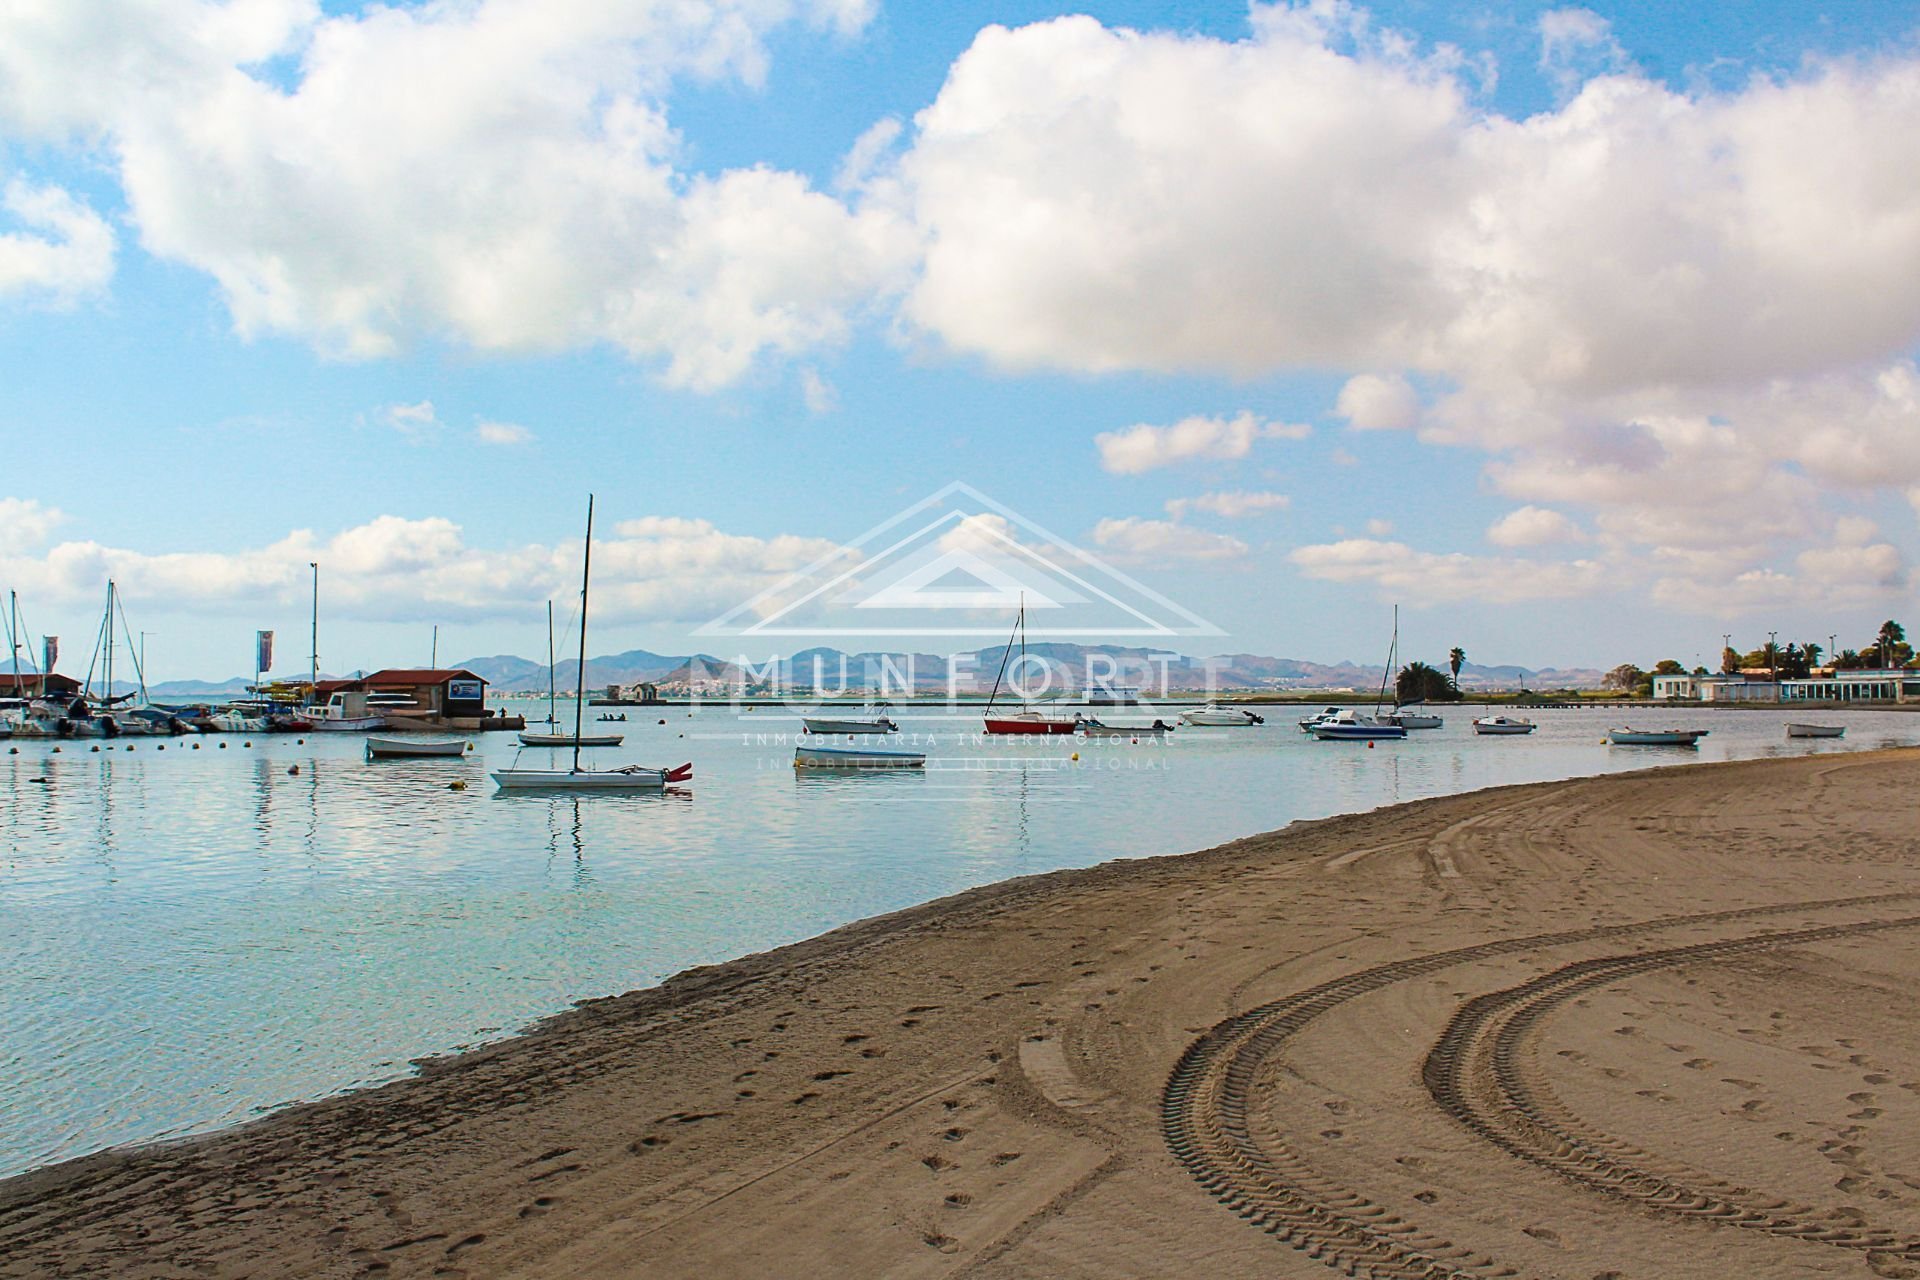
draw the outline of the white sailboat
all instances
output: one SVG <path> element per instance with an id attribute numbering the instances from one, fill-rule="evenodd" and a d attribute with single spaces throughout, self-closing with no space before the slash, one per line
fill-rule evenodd
<path id="1" fill-rule="evenodd" d="M 518 735 L 521 746 L 550 747 L 617 747 L 624 741 L 624 735 L 618 733 L 580 734 L 577 715 L 575 733 L 571 735 L 554 732 L 522 732 Z M 551 725 L 557 724 L 555 713 L 556 706 L 554 636 L 552 604 L 548 601 L 549 660 L 549 714 L 545 723 Z M 580 674 L 584 677 L 584 644 Z"/>
<path id="2" fill-rule="evenodd" d="M 581 720 L 586 702 L 584 691 L 586 640 L 590 576 L 593 499 L 590 494 L 583 556 L 580 637 L 575 725 L 570 741 L 573 751 L 570 769 L 531 769 L 519 767 L 517 757 L 514 765 L 490 774 L 500 789 L 628 790 L 661 789 L 668 784 L 689 780 L 693 774 L 691 762 L 670 769 L 631 765 L 601 771 L 583 769 L 580 762 Z"/>

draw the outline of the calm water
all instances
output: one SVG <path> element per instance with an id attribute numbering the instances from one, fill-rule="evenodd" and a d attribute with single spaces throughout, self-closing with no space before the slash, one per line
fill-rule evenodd
<path id="1" fill-rule="evenodd" d="M 628 711 L 626 747 L 594 755 L 606 763 L 697 764 L 686 795 L 498 796 L 484 772 L 513 758 L 512 734 L 487 735 L 467 760 L 366 763 L 357 736 L 205 737 L 102 746 L 21 742 L 0 763 L 0 1173 L 115 1145 L 216 1127 L 277 1106 L 407 1074 L 410 1059 L 494 1039 L 581 999 L 652 984 L 678 970 L 798 940 L 846 922 L 1008 877 L 1126 857 L 1189 851 L 1293 821 L 1488 786 L 1679 763 L 1920 743 L 1920 716 L 1849 711 L 1841 742 L 1788 742 L 1775 712 L 1633 713 L 1635 725 L 1700 724 L 1713 731 L 1698 750 L 1607 748 L 1599 740 L 1616 711 L 1536 712 L 1532 738 L 1474 738 L 1468 709 L 1451 709 L 1446 728 L 1379 745 L 1313 742 L 1294 727 L 1301 710 L 1274 707 L 1264 728 L 1182 730 L 1164 744 L 975 738 L 979 718 L 895 713 L 907 731 L 889 745 L 927 750 L 932 768 L 919 773 L 797 777 L 790 765 L 797 718 L 778 711 Z"/>

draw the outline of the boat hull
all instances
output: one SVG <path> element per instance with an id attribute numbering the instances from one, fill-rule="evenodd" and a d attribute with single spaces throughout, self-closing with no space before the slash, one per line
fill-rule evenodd
<path id="1" fill-rule="evenodd" d="M 572 734 L 547 734 L 522 732 L 518 735 L 521 745 L 532 747 L 556 747 L 563 748 L 575 746 L 576 740 Z M 624 734 L 581 734 L 578 739 L 578 745 L 583 748 L 594 747 L 617 747 L 624 741 Z"/>
<path id="2" fill-rule="evenodd" d="M 1314 727 L 1311 731 L 1317 739 L 1324 741 L 1361 740 L 1399 740 L 1407 737 L 1407 730 L 1395 725 L 1322 724 Z"/>
<path id="3" fill-rule="evenodd" d="M 310 727 L 309 731 L 318 733 L 337 732 L 368 732 L 385 727 L 385 716 L 342 717 L 334 718 L 308 716 Z"/>
<path id="4" fill-rule="evenodd" d="M 1709 731 L 1702 730 L 1650 731 L 1636 731 L 1627 729 L 1609 731 L 1608 741 L 1614 745 L 1651 746 L 1677 746 L 1692 747 L 1697 745 L 1698 739 L 1707 735 Z"/>
<path id="5" fill-rule="evenodd" d="M 892 734 L 898 732 L 898 725 L 886 718 L 870 721 L 803 718 L 804 732 L 820 735 L 844 735 L 848 736 Z"/>
<path id="6" fill-rule="evenodd" d="M 1476 720 L 1473 724 L 1475 734 L 1485 736 L 1520 736 L 1532 733 L 1537 726 L 1531 723 L 1502 723 Z"/>
<path id="7" fill-rule="evenodd" d="M 616 770 L 593 771 L 504 769 L 492 772 L 490 776 L 501 790 L 641 791 L 661 789 L 670 784 L 691 780 L 692 768 L 690 763 L 671 769 L 645 768 L 634 766 Z"/>
<path id="8" fill-rule="evenodd" d="M 800 746 L 796 748 L 793 762 L 795 769 L 912 769 L 925 768 L 925 753 L 850 750 Z"/>
<path id="9" fill-rule="evenodd" d="M 1791 738 L 1841 738 L 1845 731 L 1845 726 L 1828 726 L 1788 723 L 1786 727 L 1786 737 Z"/>
<path id="10" fill-rule="evenodd" d="M 1036 720 L 987 718 L 984 723 L 987 734 L 1023 736 L 1044 736 L 1073 734 L 1077 722 L 1070 720 L 1059 720 L 1041 719 Z"/>
<path id="11" fill-rule="evenodd" d="M 1088 738 L 1114 738 L 1163 737 L 1172 730 L 1166 725 L 1135 727 L 1112 725 L 1091 724 L 1082 726 L 1081 732 Z"/>
<path id="12" fill-rule="evenodd" d="M 413 740 L 370 737 L 366 742 L 366 754 L 369 759 L 441 758 L 462 758 L 465 754 L 469 744 L 464 740 Z"/>
<path id="13" fill-rule="evenodd" d="M 1396 713 L 1388 718 L 1395 724 L 1409 730 L 1441 729 L 1445 723 L 1443 717 L 1427 715 L 1403 713 Z"/>

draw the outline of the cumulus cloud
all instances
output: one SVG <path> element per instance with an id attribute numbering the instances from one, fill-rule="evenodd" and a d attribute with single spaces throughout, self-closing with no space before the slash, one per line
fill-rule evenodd
<path id="1" fill-rule="evenodd" d="M 813 368 L 803 368 L 800 372 L 800 382 L 803 402 L 809 413 L 818 416 L 829 414 L 838 408 L 839 403 L 838 394 L 833 386 Z"/>
<path id="2" fill-rule="evenodd" d="M 1120 474 L 1135 474 L 1192 460 L 1228 460 L 1246 457 L 1256 440 L 1267 438 L 1301 439 L 1311 431 L 1306 425 L 1264 422 L 1248 411 L 1230 419 L 1193 416 L 1167 427 L 1139 424 L 1119 431 L 1100 433 L 1094 438 L 1104 470 Z"/>
<path id="3" fill-rule="evenodd" d="M 1183 520 L 1188 513 L 1197 511 L 1230 519 L 1239 519 L 1275 510 L 1285 510 L 1292 502 L 1288 495 L 1267 491 L 1221 491 L 1205 493 L 1191 498 L 1174 498 L 1165 504 L 1166 513 L 1175 521 Z"/>
<path id="4" fill-rule="evenodd" d="M 376 412 L 375 419 L 379 424 L 394 431 L 412 444 L 426 444 L 438 438 L 445 431 L 432 402 L 428 400 L 410 404 L 401 403 L 385 406 Z"/>
<path id="5" fill-rule="evenodd" d="M 46 506 L 35 499 L 0 498 L 0 554 L 22 552 L 45 545 L 55 528 L 66 521 L 66 514 L 56 508 Z"/>
<path id="6" fill-rule="evenodd" d="M 1421 552 L 1403 543 L 1349 538 L 1339 542 L 1298 547 L 1288 557 L 1307 577 L 1342 583 L 1367 584 L 1378 588 L 1383 597 L 1415 604 L 1472 601 L 1501 604 L 1590 596 L 1606 585 L 1606 568 L 1597 561 L 1543 561 Z"/>
<path id="7" fill-rule="evenodd" d="M 495 421 L 482 421 L 476 425 L 474 433 L 476 439 L 481 443 L 499 446 L 517 446 L 531 443 L 536 437 L 530 429 L 518 424 Z"/>
<path id="8" fill-rule="evenodd" d="M 1118 562 L 1132 564 L 1159 564 L 1184 561 L 1220 561 L 1237 559 L 1247 554 L 1249 545 L 1238 539 L 1167 521 L 1127 517 L 1102 519 L 1093 530 L 1094 542 Z"/>
<path id="9" fill-rule="evenodd" d="M 1537 25 L 1541 42 L 1540 69 L 1552 79 L 1563 97 L 1570 97 L 1582 82 L 1596 75 L 1622 71 L 1629 65 L 1625 51 L 1614 38 L 1609 21 L 1591 10 L 1583 8 L 1565 8 L 1541 13 Z"/>
<path id="10" fill-rule="evenodd" d="M 12 6 L 0 18 L 0 130 L 55 141 L 98 139 L 116 169 L 144 247 L 214 277 L 242 334 L 287 333 L 342 355 L 371 358 L 431 336 L 494 352 L 538 352 L 605 342 L 665 366 L 670 381 L 706 389 L 737 379 L 758 358 L 832 341 L 902 263 L 909 242 L 888 214 L 858 214 L 792 174 L 759 168 L 686 176 L 663 104 L 676 80 L 732 78 L 753 85 L 765 75 L 765 35 L 796 17 L 850 33 L 871 19 L 871 3 L 729 0 L 700 5 L 564 0 L 533 6 L 514 0 L 382 8 L 329 16 L 310 0 L 268 0 L 218 5 L 202 0 Z M 295 68 L 283 86 L 259 70 L 274 57 Z"/>
<path id="11" fill-rule="evenodd" d="M 1512 548 L 1524 548 L 1559 543 L 1585 541 L 1586 535 L 1575 522 L 1559 511 L 1528 505 L 1512 511 L 1489 527 L 1486 534 L 1487 540 L 1497 546 Z"/>
<path id="12" fill-rule="evenodd" d="M 1334 411 L 1356 430 L 1405 430 L 1414 427 L 1419 420 L 1420 404 L 1418 395 L 1403 376 L 1362 374 L 1348 380 L 1337 397 Z"/>
<path id="13" fill-rule="evenodd" d="M 536 602 L 577 590 L 581 548 L 578 541 L 499 548 L 471 546 L 459 524 L 442 517 L 411 518 L 388 515 L 327 535 L 300 529 L 264 546 L 221 552 L 143 552 L 85 540 L 62 542 L 41 550 L 13 542 L 0 545 L 0 577 L 47 605 L 84 606 L 94 601 L 110 576 L 130 600 L 160 601 L 182 608 L 304 607 L 310 585 L 308 562 L 319 562 L 329 615 L 379 621 L 523 619 Z M 594 540 L 595 613 L 611 622 L 695 620 L 733 605 L 837 549 L 830 541 L 792 535 L 764 538 L 726 533 L 704 520 L 647 516 L 617 524 L 613 537 Z M 23 503 L 0 500 L 0 516 L 14 515 Z M 50 516 L 40 507 L 43 543 Z"/>
<path id="14" fill-rule="evenodd" d="M 24 230 L 0 232 L 0 300 L 10 295 L 42 296 L 58 305 L 71 305 L 84 296 L 104 289 L 113 275 L 116 243 L 112 230 L 100 216 L 61 187 L 34 184 L 17 177 L 7 182 L 0 204 Z"/>

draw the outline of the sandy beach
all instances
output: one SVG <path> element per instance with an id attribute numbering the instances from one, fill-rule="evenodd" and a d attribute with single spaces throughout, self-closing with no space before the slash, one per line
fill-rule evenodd
<path id="1" fill-rule="evenodd" d="M 1293 827 L 1201 853 L 1050 874 L 988 887 L 585 1006 L 487 1049 L 428 1065 L 418 1077 L 187 1142 L 73 1162 L 0 1183 L 0 1275 L 153 1277 L 1088 1276 L 1854 1276 L 1920 1276 L 1920 1016 L 1920 750 L 1676 768 L 1471 794 Z"/>

